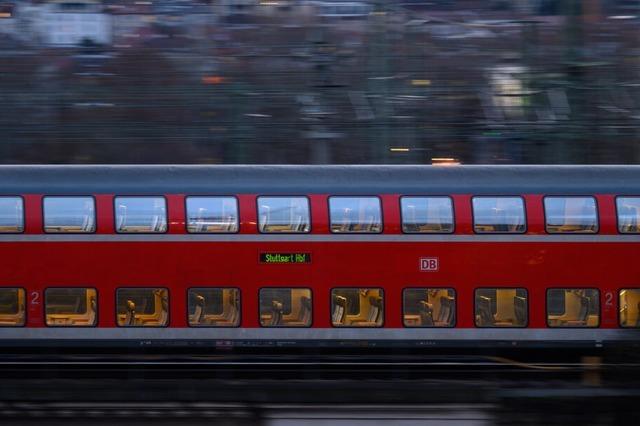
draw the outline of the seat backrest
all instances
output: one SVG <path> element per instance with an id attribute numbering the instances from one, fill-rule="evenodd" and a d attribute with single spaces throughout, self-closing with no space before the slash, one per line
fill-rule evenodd
<path id="1" fill-rule="evenodd" d="M 192 321 L 196 324 L 202 323 L 204 319 L 205 307 L 205 298 L 201 295 L 197 294 L 195 297 L 195 308 Z"/>
<path id="2" fill-rule="evenodd" d="M 92 326 L 95 322 L 96 315 L 97 311 L 97 306 L 96 299 L 95 297 L 91 297 L 89 303 L 89 314 L 87 318 L 87 323 Z"/>
<path id="3" fill-rule="evenodd" d="M 526 299 L 522 297 L 516 296 L 514 298 L 514 310 L 516 325 L 525 325 L 527 320 L 527 312 Z"/>
<path id="4" fill-rule="evenodd" d="M 440 309 L 437 321 L 442 322 L 448 322 L 449 317 L 451 310 L 451 308 L 448 297 L 444 296 L 440 296 Z"/>
<path id="5" fill-rule="evenodd" d="M 332 315 L 332 322 L 335 324 L 342 324 L 344 321 L 345 314 L 347 301 L 345 297 L 337 295 L 333 296 L 334 309 Z"/>
<path id="6" fill-rule="evenodd" d="M 301 308 L 302 312 L 301 312 L 299 321 L 300 321 L 305 324 L 310 324 L 311 314 L 311 299 L 307 297 L 302 297 L 301 299 L 301 303 L 302 307 Z"/>
<path id="7" fill-rule="evenodd" d="M 272 312 L 271 319 L 269 325 L 272 326 L 277 326 L 281 324 L 283 312 L 283 304 L 280 302 L 276 300 L 275 299 L 272 303 L 271 314 Z"/>
<path id="8" fill-rule="evenodd" d="M 637 307 L 637 309 L 639 313 L 637 316 L 635 327 L 640 327 L 640 302 L 638 302 Z"/>
<path id="9" fill-rule="evenodd" d="M 367 320 L 369 322 L 373 322 L 377 323 L 379 321 L 382 305 L 382 298 L 375 296 L 370 296 L 369 301 L 371 306 L 369 312 Z"/>
<path id="10" fill-rule="evenodd" d="M 127 300 L 126 305 L 126 309 L 125 320 L 123 325 L 131 326 L 134 325 L 136 312 L 135 313 L 136 306 L 134 302 L 130 300 Z"/>
<path id="11" fill-rule="evenodd" d="M 579 313 L 578 318 L 579 321 L 586 321 L 588 316 L 590 305 L 590 300 L 589 298 L 585 296 L 581 296 L 580 302 L 581 304 Z"/>
<path id="12" fill-rule="evenodd" d="M 477 299 L 478 310 L 478 314 L 480 318 L 480 326 L 491 326 L 494 324 L 494 320 L 493 315 L 491 311 L 491 299 L 487 297 L 483 296 L 479 296 Z"/>
<path id="13" fill-rule="evenodd" d="M 442 319 L 441 321 L 449 325 L 454 325 L 455 309 L 455 299 L 450 296 L 443 296 L 441 299 L 441 303 L 446 306 L 445 315 L 441 315 Z"/>
<path id="14" fill-rule="evenodd" d="M 433 315 L 433 310 L 432 305 L 427 302 L 423 300 L 420 303 L 419 311 L 420 317 L 420 325 L 425 326 L 434 326 Z"/>

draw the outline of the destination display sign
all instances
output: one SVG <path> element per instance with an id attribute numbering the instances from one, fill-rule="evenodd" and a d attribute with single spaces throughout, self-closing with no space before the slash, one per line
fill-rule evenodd
<path id="1" fill-rule="evenodd" d="M 311 263 L 311 253 L 260 253 L 259 257 L 260 263 L 267 264 L 302 264 Z"/>

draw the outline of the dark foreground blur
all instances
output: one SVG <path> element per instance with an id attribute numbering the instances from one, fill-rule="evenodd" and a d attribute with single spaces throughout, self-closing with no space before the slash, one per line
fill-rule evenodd
<path id="1" fill-rule="evenodd" d="M 68 0 L 2 0 L 0 8 L 0 163 L 431 163 L 441 157 L 464 163 L 634 163 L 640 161 L 640 2 L 633 0 L 433 0 L 425 1 L 179 0 Z"/>
<path id="2" fill-rule="evenodd" d="M 637 356 L 581 355 L 576 353 L 501 356 L 497 355 L 381 355 L 360 353 L 327 356 L 315 355 L 179 355 L 71 355 L 3 356 L 0 362 L 0 420 L 5 424 L 28 425 L 73 425 L 88 424 L 111 425 L 127 424 L 182 425 L 365 425 L 378 424 L 406 426 L 421 425 L 487 425 L 494 424 L 549 425 L 631 424 L 640 414 L 637 402 L 640 395 L 640 364 Z"/>

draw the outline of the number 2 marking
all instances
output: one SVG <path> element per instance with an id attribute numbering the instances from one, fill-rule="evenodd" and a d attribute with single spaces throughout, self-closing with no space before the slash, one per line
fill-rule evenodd
<path id="1" fill-rule="evenodd" d="M 34 305 L 38 305 L 39 303 L 39 298 L 40 294 L 38 292 L 34 291 L 30 293 L 31 297 L 31 304 Z"/>
<path id="2" fill-rule="evenodd" d="M 609 292 L 605 293 L 605 305 L 608 306 L 612 306 L 613 304 L 613 294 L 612 292 Z"/>

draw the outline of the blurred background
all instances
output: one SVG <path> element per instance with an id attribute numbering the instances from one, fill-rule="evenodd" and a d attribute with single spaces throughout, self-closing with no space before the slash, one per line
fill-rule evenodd
<path id="1" fill-rule="evenodd" d="M 640 0 L 151 0 L 0 0 L 0 163 L 423 163 L 638 163 L 640 159 Z"/>

